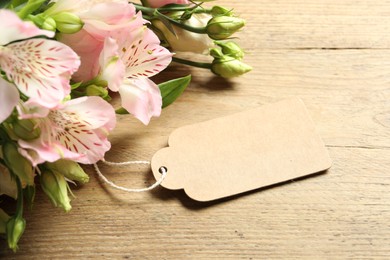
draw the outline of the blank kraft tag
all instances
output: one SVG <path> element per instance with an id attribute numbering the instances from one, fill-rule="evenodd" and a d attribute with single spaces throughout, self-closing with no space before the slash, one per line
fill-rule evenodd
<path id="1" fill-rule="evenodd" d="M 268 105 L 259 108 L 204 122 L 178 128 L 170 135 L 168 143 L 169 147 L 159 150 L 152 158 L 152 170 L 156 179 L 161 178 L 160 167 L 166 167 L 167 175 L 161 185 L 169 189 L 184 189 L 188 196 L 199 201 L 210 201 L 297 178 L 328 169 L 331 165 L 331 161 L 323 142 L 315 130 L 314 125 L 302 101 L 298 99 L 291 99 Z"/>

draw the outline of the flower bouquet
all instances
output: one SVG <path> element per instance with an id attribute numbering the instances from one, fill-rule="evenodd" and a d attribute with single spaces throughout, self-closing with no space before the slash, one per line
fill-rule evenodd
<path id="1" fill-rule="evenodd" d="M 15 211 L 6 212 L 0 208 L 0 233 L 4 234 L 9 247 L 15 250 L 26 225 L 22 210 L 33 205 L 36 185 L 40 185 L 53 204 L 67 212 L 71 209 L 69 183 L 87 183 L 89 178 L 79 164 L 93 164 L 102 159 L 111 146 L 107 137 L 116 125 L 116 113 L 130 114 L 146 125 L 154 117 L 159 116 L 163 108 L 171 104 L 184 90 L 190 81 L 190 75 L 170 80 L 157 85 L 149 78 L 164 70 L 172 61 L 206 69 L 219 76 L 226 77 L 235 77 L 250 71 L 250 67 L 242 62 L 244 51 L 230 37 L 244 26 L 244 21 L 234 15 L 233 10 L 219 6 L 206 7 L 202 2 L 182 0 L 145 0 L 140 3 L 130 3 L 124 0 L 4 0 L 0 2 L 0 147 L 0 196 L 7 196 L 15 200 Z M 181 52 L 193 52 L 205 54 L 210 62 L 202 62 L 180 58 Z M 121 107 L 114 108 L 109 102 L 113 92 L 119 92 Z"/>

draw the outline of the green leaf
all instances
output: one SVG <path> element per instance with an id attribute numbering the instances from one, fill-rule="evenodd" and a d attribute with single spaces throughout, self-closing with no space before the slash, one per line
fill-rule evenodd
<path id="1" fill-rule="evenodd" d="M 116 114 L 120 114 L 124 115 L 125 114 L 129 114 L 129 113 L 125 108 L 121 107 L 115 110 Z"/>
<path id="2" fill-rule="evenodd" d="M 77 89 L 77 88 L 81 86 L 82 82 L 76 82 L 78 83 L 71 84 L 71 90 Z"/>
<path id="3" fill-rule="evenodd" d="M 185 89 L 189 84 L 191 80 L 191 75 L 190 75 L 183 77 L 172 80 L 162 83 L 158 85 L 160 89 L 163 101 L 162 108 L 166 107 L 172 103 L 182 94 Z"/>
<path id="4" fill-rule="evenodd" d="M 33 206 L 33 203 L 35 198 L 36 188 L 35 190 L 35 185 L 27 185 L 23 190 L 23 194 L 27 204 L 28 208 L 31 210 Z"/>

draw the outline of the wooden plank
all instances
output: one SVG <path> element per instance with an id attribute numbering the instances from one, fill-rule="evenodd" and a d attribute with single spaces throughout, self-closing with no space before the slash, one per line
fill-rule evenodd
<path id="1" fill-rule="evenodd" d="M 90 183 L 74 190 L 73 210 L 68 215 L 52 206 L 39 189 L 33 212 L 26 211 L 27 229 L 20 243 L 20 249 L 15 255 L 7 249 L 5 243 L 0 243 L 0 258 L 29 259 L 82 259 L 86 258 L 163 259 L 255 259 L 283 258 L 329 259 L 364 258 L 388 259 L 390 255 L 390 192 L 390 130 L 390 52 L 389 48 L 390 3 L 386 1 L 323 0 L 319 1 L 287 0 L 245 2 L 222 0 L 218 4 L 234 7 L 248 22 L 247 29 L 241 33 L 239 42 L 249 51 L 245 61 L 254 67 L 254 71 L 240 78 L 229 81 L 213 77 L 201 70 L 174 66 L 165 73 L 155 78 L 156 82 L 191 73 L 194 77 L 191 86 L 177 102 L 164 110 L 162 116 L 146 127 L 129 116 L 120 116 L 117 128 L 111 137 L 113 147 L 106 158 L 115 161 L 150 159 L 156 150 L 166 145 L 168 135 L 177 127 L 226 115 L 296 96 L 303 99 L 330 152 L 334 165 L 328 173 L 259 191 L 216 203 L 199 204 L 189 199 L 181 191 L 173 192 L 160 188 L 148 193 L 128 194 L 109 189 L 97 179 L 91 167 L 85 167 L 91 177 Z M 148 167 L 133 166 L 122 168 L 101 167 L 103 171 L 118 184 L 130 187 L 143 187 L 154 181 Z"/>
<path id="2" fill-rule="evenodd" d="M 51 258 L 77 258 L 91 257 L 166 259 L 194 259 L 214 257 L 219 258 L 269 258 L 273 257 L 288 258 L 292 257 L 319 258 L 346 258 L 383 257 L 388 256 L 390 232 L 388 220 L 390 216 L 388 203 L 390 199 L 389 190 L 390 182 L 388 162 L 390 152 L 376 149 L 340 148 L 331 148 L 330 153 L 335 160 L 333 167 L 329 173 L 264 190 L 215 204 L 202 204 L 196 203 L 187 198 L 180 192 L 171 192 L 159 189 L 151 193 L 133 194 L 113 193 L 111 198 L 100 186 L 94 177 L 88 185 L 75 192 L 78 198 L 73 201 L 73 211 L 69 214 L 60 214 L 58 209 L 53 209 L 39 191 L 37 204 L 33 212 L 28 214 L 29 227 L 22 240 L 21 249 L 15 256 L 25 259 L 46 257 Z M 130 174 L 118 178 L 129 185 L 134 185 L 145 177 Z"/>
<path id="3" fill-rule="evenodd" d="M 225 2 L 227 6 L 235 7 L 236 12 L 247 20 L 247 25 L 242 37 L 246 39 L 256 39 L 249 42 L 251 47 L 256 50 L 264 48 L 270 49 L 291 48 L 388 48 L 390 44 L 389 26 L 390 22 L 390 6 L 388 2 L 384 1 L 361 1 L 345 0 L 341 1 L 325 0 L 318 1 L 290 0 L 283 0 L 273 1 L 262 0 L 258 1 L 250 1 L 243 4 L 238 1 L 232 4 L 228 1 L 221 1 L 221 5 Z"/>

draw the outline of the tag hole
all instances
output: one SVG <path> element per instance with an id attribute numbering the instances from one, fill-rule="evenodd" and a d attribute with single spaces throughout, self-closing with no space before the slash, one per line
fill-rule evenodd
<path id="1" fill-rule="evenodd" d="M 159 168 L 159 172 L 162 174 L 165 172 L 167 172 L 167 168 L 164 166 L 162 166 Z"/>

